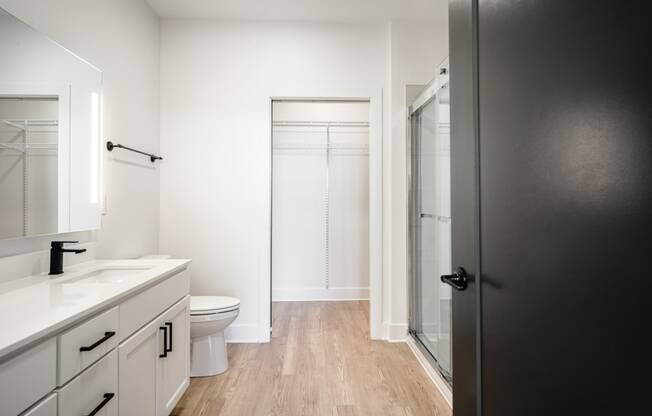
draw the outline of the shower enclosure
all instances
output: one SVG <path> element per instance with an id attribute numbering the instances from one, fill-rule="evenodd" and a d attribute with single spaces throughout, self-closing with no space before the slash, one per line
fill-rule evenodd
<path id="1" fill-rule="evenodd" d="M 408 241 L 410 300 L 409 333 L 417 345 L 446 382 L 452 386 L 451 333 L 451 288 L 440 281 L 440 275 L 451 274 L 451 237 L 450 118 L 450 106 L 448 82 L 448 62 L 440 66 L 438 77 L 432 81 L 416 99 L 410 109 L 410 127 L 408 157 L 409 187 L 409 236 Z"/>

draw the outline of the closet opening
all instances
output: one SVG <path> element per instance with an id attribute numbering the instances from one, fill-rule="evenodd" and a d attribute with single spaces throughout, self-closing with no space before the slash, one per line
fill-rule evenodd
<path id="1" fill-rule="evenodd" d="M 313 301 L 369 301 L 370 297 L 370 108 L 370 100 L 318 100 L 285 99 L 272 101 L 271 291 L 272 306 L 278 302 Z"/>

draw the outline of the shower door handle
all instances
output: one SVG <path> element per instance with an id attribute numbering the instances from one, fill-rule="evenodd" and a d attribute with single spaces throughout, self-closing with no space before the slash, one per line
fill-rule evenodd
<path id="1" fill-rule="evenodd" d="M 441 275 L 441 281 L 451 286 L 455 289 L 461 291 L 466 289 L 468 284 L 467 276 L 465 271 L 463 267 L 458 267 L 454 274 L 448 275 Z"/>

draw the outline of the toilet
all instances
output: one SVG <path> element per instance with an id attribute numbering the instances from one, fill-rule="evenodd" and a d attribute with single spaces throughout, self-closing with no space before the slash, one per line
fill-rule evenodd
<path id="1" fill-rule="evenodd" d="M 224 331 L 237 317 L 239 313 L 240 300 L 232 297 L 218 296 L 191 296 L 190 301 L 191 368 L 190 377 L 202 377 L 218 375 L 228 370 L 228 361 Z M 152 255 L 141 257 L 141 259 L 170 259 L 169 255 Z"/>
<path id="2" fill-rule="evenodd" d="M 191 377 L 198 377 L 211 376 L 223 373 L 228 367 L 228 362 L 224 330 L 238 317 L 240 301 L 236 298 L 220 296 L 191 296 L 190 306 L 191 336 Z"/>

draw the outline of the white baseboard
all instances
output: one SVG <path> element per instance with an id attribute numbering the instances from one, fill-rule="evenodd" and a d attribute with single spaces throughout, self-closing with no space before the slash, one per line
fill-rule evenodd
<path id="1" fill-rule="evenodd" d="M 408 328 L 408 323 L 401 323 L 383 322 L 382 327 L 382 339 L 391 342 L 405 342 L 407 338 Z"/>
<path id="2" fill-rule="evenodd" d="M 444 380 L 437 370 L 432 367 L 426 357 L 425 357 L 412 338 L 407 337 L 407 343 L 421 365 L 429 377 L 438 389 L 449 406 L 453 409 L 452 390 L 448 383 Z"/>
<path id="3" fill-rule="evenodd" d="M 225 336 L 227 343 L 260 343 L 260 333 L 258 325 L 252 324 L 233 324 L 228 327 L 225 331 Z"/>
<path id="4" fill-rule="evenodd" d="M 390 342 L 403 342 L 407 339 L 408 327 L 408 323 L 387 323 L 387 340 Z"/>
<path id="5" fill-rule="evenodd" d="M 287 301 L 327 301 L 350 300 L 369 300 L 369 287 L 332 287 L 328 289 L 322 288 L 274 288 L 272 291 L 272 302 Z"/>

